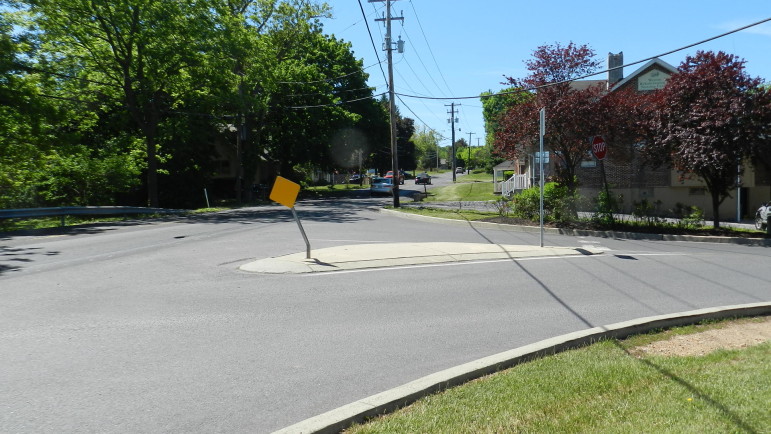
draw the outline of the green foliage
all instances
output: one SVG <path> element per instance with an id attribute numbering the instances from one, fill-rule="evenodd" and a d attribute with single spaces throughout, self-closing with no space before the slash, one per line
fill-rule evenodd
<path id="1" fill-rule="evenodd" d="M 602 224 L 612 224 L 615 220 L 613 215 L 620 212 L 623 202 L 623 196 L 619 195 L 615 196 L 608 191 L 603 190 L 598 193 L 598 197 L 595 200 L 595 210 L 592 218 L 593 220 Z"/>
<path id="2" fill-rule="evenodd" d="M 501 196 L 495 201 L 493 203 L 498 214 L 502 217 L 507 217 L 511 213 L 512 209 L 512 204 L 511 200 L 505 197 Z"/>
<path id="3" fill-rule="evenodd" d="M 575 211 L 579 196 L 575 193 L 571 193 L 566 187 L 554 182 L 549 182 L 544 185 L 544 204 L 545 220 L 553 222 L 565 223 L 575 220 L 576 216 Z M 540 187 L 536 186 L 524 190 L 512 198 L 512 214 L 517 217 L 535 221 L 540 218 Z"/>
<path id="4" fill-rule="evenodd" d="M 676 225 L 682 228 L 698 229 L 704 226 L 704 211 L 696 205 L 688 206 L 678 202 L 670 212 L 677 220 Z"/>
<path id="5" fill-rule="evenodd" d="M 292 167 L 311 163 L 315 168 L 352 167 L 353 155 L 374 156 L 389 135 L 387 114 L 367 85 L 362 60 L 354 58 L 350 43 L 322 33 L 319 17 L 329 17 L 329 5 L 304 0 L 227 2 L 217 0 L 171 2 L 164 0 L 97 2 L 78 0 L 11 1 L 0 13 L 0 142 L 0 207 L 38 206 L 51 203 L 105 204 L 125 199 L 131 205 L 157 201 L 168 207 L 200 207 L 202 189 L 211 183 L 216 173 L 215 160 L 237 154 L 247 194 L 260 168 L 264 179 L 279 173 L 292 177 Z M 148 190 L 148 200 L 142 201 L 135 193 Z M 404 135 L 411 135 L 406 118 Z"/>

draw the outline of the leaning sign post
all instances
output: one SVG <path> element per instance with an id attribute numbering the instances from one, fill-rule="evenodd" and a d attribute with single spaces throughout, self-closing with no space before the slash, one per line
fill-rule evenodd
<path id="1" fill-rule="evenodd" d="M 294 207 L 295 202 L 300 189 L 300 185 L 278 175 L 270 194 L 269 198 L 274 201 L 289 208 L 292 212 L 305 242 L 306 246 L 306 258 L 311 259 L 311 247 L 305 232 L 302 226 L 299 218 Z"/>

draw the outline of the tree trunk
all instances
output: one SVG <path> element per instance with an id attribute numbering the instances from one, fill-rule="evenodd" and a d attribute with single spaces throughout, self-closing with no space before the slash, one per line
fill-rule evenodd
<path id="1" fill-rule="evenodd" d="M 710 190 L 711 195 L 712 199 L 713 215 L 713 224 L 715 229 L 718 229 L 720 226 L 719 211 L 719 207 L 721 202 L 719 196 L 719 192 Z"/>

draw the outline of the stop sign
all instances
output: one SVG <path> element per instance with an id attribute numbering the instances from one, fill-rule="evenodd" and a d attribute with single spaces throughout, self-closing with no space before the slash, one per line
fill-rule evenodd
<path id="1" fill-rule="evenodd" d="M 593 137 L 592 144 L 592 152 L 595 157 L 599 160 L 603 160 L 605 158 L 607 151 L 607 146 L 602 136 L 597 135 Z"/>

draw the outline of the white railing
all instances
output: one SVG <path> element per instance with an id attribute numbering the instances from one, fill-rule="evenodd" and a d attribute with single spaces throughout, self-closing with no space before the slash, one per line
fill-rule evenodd
<path id="1" fill-rule="evenodd" d="M 525 174 L 521 175 L 514 175 L 507 180 L 500 183 L 500 189 L 501 195 L 505 197 L 509 197 L 517 191 L 520 191 L 530 187 L 531 185 L 530 179 L 528 175 Z"/>

